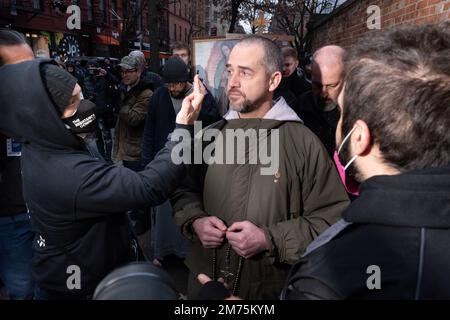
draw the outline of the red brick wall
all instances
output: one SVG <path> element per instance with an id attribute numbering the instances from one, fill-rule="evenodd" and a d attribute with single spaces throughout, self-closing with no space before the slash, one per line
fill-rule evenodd
<path id="1" fill-rule="evenodd" d="M 311 52 L 322 46 L 330 44 L 340 45 L 344 47 L 348 47 L 363 35 L 372 31 L 367 28 L 367 20 L 370 15 L 367 12 L 367 8 L 371 5 L 376 5 L 380 7 L 381 19 L 381 29 L 402 24 L 416 24 L 433 23 L 448 20 L 450 20 L 450 0 L 348 0 L 331 16 L 315 25 L 311 31 L 313 36 L 312 39 Z"/>
<path id="2" fill-rule="evenodd" d="M 196 29 L 199 27 L 205 28 L 205 1 L 201 0 L 181 0 L 171 4 L 168 6 L 169 10 L 169 37 L 171 43 L 175 41 L 181 41 L 187 43 L 188 41 L 187 37 L 189 36 L 190 25 L 189 20 L 192 18 L 189 13 L 190 9 L 194 7 L 194 1 L 196 1 L 196 9 L 194 13 L 196 16 Z M 176 40 L 174 37 L 174 28 L 176 24 L 177 29 L 176 34 Z M 180 25 L 181 27 L 181 38 L 180 35 Z M 200 35 L 204 35 L 203 31 Z"/>

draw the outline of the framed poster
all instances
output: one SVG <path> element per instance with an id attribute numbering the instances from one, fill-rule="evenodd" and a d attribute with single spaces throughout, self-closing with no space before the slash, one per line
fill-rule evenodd
<path id="1" fill-rule="evenodd" d="M 212 38 L 202 38 L 193 40 L 193 64 L 195 68 L 195 71 L 203 81 L 209 91 L 214 97 L 222 115 L 226 112 L 228 105 L 228 99 L 226 93 L 227 80 L 226 64 L 232 48 L 239 40 L 237 39 L 229 39 L 222 37 L 214 37 Z"/>
<path id="2" fill-rule="evenodd" d="M 226 71 L 226 66 L 229 54 L 234 46 L 239 40 L 249 35 L 243 34 L 227 34 L 226 37 L 206 37 L 193 39 L 193 58 L 192 60 L 195 71 L 203 81 L 209 91 L 214 97 L 221 113 L 221 115 L 225 114 L 228 109 L 228 100 L 226 92 L 226 88 L 228 79 L 228 74 Z M 294 37 L 285 35 L 262 34 L 260 35 L 278 43 L 281 47 L 283 41 L 294 41 Z"/>

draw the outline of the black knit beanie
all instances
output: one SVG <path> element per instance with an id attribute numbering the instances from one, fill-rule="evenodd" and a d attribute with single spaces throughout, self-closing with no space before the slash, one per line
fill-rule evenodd
<path id="1" fill-rule="evenodd" d="M 182 59 L 176 56 L 173 56 L 167 60 L 164 66 L 163 73 L 163 78 L 166 83 L 170 83 L 187 82 L 190 80 L 189 73 L 189 68 Z"/>
<path id="2" fill-rule="evenodd" d="M 42 64 L 41 67 L 41 72 L 44 82 L 52 100 L 57 107 L 60 114 L 62 114 L 67 106 L 69 105 L 71 100 L 73 91 L 78 80 L 63 69 L 55 65 L 51 64 Z"/>

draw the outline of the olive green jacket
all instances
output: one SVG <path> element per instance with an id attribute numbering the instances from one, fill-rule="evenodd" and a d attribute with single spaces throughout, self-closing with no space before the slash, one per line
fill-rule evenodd
<path id="1" fill-rule="evenodd" d="M 127 161 L 139 161 L 141 158 L 141 145 L 148 105 L 152 95 L 151 84 L 147 83 L 141 80 L 138 84 L 129 91 L 121 93 L 121 106 L 118 115 L 115 129 L 115 133 L 113 153 L 113 159 L 116 161 L 126 160 Z"/>
<path id="2" fill-rule="evenodd" d="M 175 219 L 185 236 L 192 241 L 191 251 L 185 262 L 191 272 L 188 291 L 188 296 L 192 298 L 196 295 L 199 285 L 195 278 L 198 273 L 205 273 L 210 276 L 220 277 L 224 275 L 221 271 L 228 269 L 233 275 L 228 280 L 232 290 L 238 277 L 236 294 L 247 299 L 273 299 L 279 296 L 290 266 L 297 261 L 300 255 L 317 236 L 340 218 L 349 201 L 336 169 L 320 141 L 300 120 L 281 97 L 264 119 L 235 119 L 237 115 L 227 114 L 224 120 L 215 125 L 223 133 L 228 129 L 277 129 L 279 134 L 279 168 L 273 175 L 262 175 L 260 169 L 266 166 L 259 164 L 249 164 L 251 151 L 257 144 L 246 145 L 246 164 L 221 164 L 199 165 L 192 168 L 185 186 L 181 187 L 172 197 L 175 214 Z M 192 229 L 192 223 L 196 218 L 209 215 L 217 216 L 229 227 L 233 222 L 248 220 L 264 230 L 270 249 L 249 259 L 241 259 L 232 249 L 229 258 L 230 263 L 226 262 L 228 243 L 216 250 L 204 249 Z M 270 143 L 269 150 L 275 150 Z M 241 261 L 241 271 L 237 270 Z"/>

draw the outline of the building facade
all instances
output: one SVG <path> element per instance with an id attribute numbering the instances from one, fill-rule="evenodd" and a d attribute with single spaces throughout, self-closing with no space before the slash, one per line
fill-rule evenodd
<path id="1" fill-rule="evenodd" d="M 170 1 L 168 5 L 168 27 L 170 43 L 181 42 L 188 44 L 192 41 L 192 38 L 209 35 L 206 26 L 206 16 L 205 11 L 208 6 L 209 1 L 203 0 L 179 0 L 177 1 Z"/>
<path id="2" fill-rule="evenodd" d="M 121 24 L 115 13 L 121 13 L 121 2 L 117 0 L 77 0 L 67 1 L 57 0 L 0 0 L 0 26 L 14 29 L 23 32 L 37 57 L 54 57 L 58 56 L 65 57 L 83 55 L 112 56 L 117 55 L 120 42 Z M 72 15 L 72 11 L 65 13 L 68 7 L 73 4 L 80 7 L 81 29 L 70 30 L 67 22 Z"/>
<path id="3" fill-rule="evenodd" d="M 207 10 L 208 13 L 206 23 L 206 28 L 208 31 L 208 35 L 213 36 L 225 36 L 229 29 L 229 22 L 224 19 L 222 14 L 223 10 L 223 2 L 215 0 L 213 1 L 209 1 L 209 4 Z"/>
<path id="4" fill-rule="evenodd" d="M 147 0 L 0 0 L 0 27 L 6 27 L 22 32 L 38 57 L 59 57 L 64 60 L 70 57 L 83 56 L 92 56 L 119 57 L 134 49 L 141 49 L 148 59 L 151 53 L 149 34 L 151 29 L 157 27 L 159 51 L 163 54 L 170 51 L 170 44 L 177 41 L 189 43 L 193 37 L 206 36 L 208 31 L 205 25 L 209 14 L 207 0 L 155 0 L 153 7 L 149 7 L 152 2 Z M 77 5 L 80 9 L 80 28 L 71 29 L 70 24 L 72 13 L 70 5 Z M 150 25 L 150 8 L 156 8 L 157 26 Z"/>

